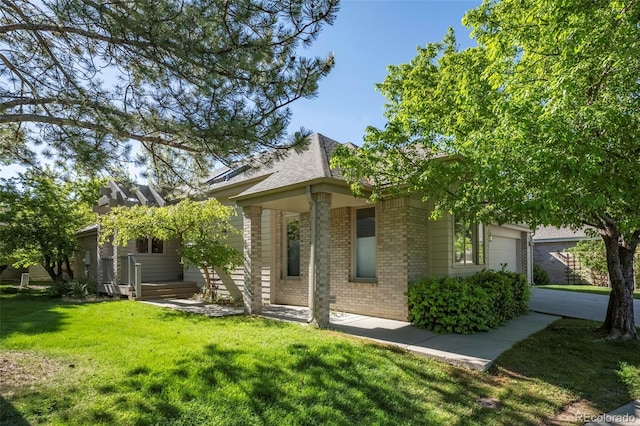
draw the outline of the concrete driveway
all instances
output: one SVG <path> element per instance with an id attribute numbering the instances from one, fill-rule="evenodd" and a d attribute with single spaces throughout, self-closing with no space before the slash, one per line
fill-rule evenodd
<path id="1" fill-rule="evenodd" d="M 566 291 L 543 289 L 532 287 L 531 290 L 530 309 L 535 312 L 543 313 L 567 317 L 585 319 L 603 322 L 605 317 L 609 298 L 608 296 Z M 634 302 L 635 322 L 636 326 L 640 326 L 640 300 L 636 299 Z"/>

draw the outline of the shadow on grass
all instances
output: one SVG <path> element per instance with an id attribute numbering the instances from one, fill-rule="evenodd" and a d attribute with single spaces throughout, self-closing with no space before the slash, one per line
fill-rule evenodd
<path id="1" fill-rule="evenodd" d="M 4 425 L 21 426 L 28 426 L 31 424 L 26 421 L 20 412 L 8 401 L 0 395 L 0 424 Z"/>
<path id="2" fill-rule="evenodd" d="M 100 388 L 99 393 L 119 395 L 113 406 L 114 412 L 128 412 L 127 417 L 143 419 L 142 423 L 159 424 L 190 424 L 194 422 L 219 424 L 388 424 L 532 424 L 532 415 L 520 412 L 522 403 L 545 407 L 552 403 L 547 397 L 532 392 L 508 395 L 501 410 L 483 409 L 477 400 L 494 394 L 500 385 L 494 377 L 421 359 L 381 347 L 354 345 L 348 342 L 334 342 L 329 344 L 286 343 L 281 346 L 277 353 L 257 352 L 249 348 L 232 348 L 218 344 L 207 344 L 200 353 L 185 356 L 162 368 L 143 366 L 132 368 L 121 383 Z"/>
<path id="3" fill-rule="evenodd" d="M 496 360 L 496 367 L 494 371 L 509 377 L 538 379 L 570 391 L 579 398 L 592 402 L 595 408 L 602 413 L 610 411 L 630 401 L 632 397 L 619 378 L 620 363 L 625 362 L 640 369 L 640 341 L 613 341 L 604 339 L 605 335 L 596 329 L 602 324 L 592 321 L 572 319 L 562 319 L 552 324 L 544 330 L 519 343 Z"/>
<path id="4" fill-rule="evenodd" d="M 81 304 L 88 303 L 105 303 L 100 301 L 96 302 L 80 302 L 68 301 L 61 298 L 51 296 L 42 290 L 22 289 L 6 286 L 0 286 L 0 337 L 4 338 L 17 333 L 29 335 L 58 332 L 63 321 L 68 315 L 63 311 L 75 308 Z"/>

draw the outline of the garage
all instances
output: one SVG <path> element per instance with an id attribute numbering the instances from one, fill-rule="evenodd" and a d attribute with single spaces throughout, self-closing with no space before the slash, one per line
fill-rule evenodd
<path id="1" fill-rule="evenodd" d="M 499 270 L 502 269 L 502 265 L 506 263 L 506 271 L 519 272 L 520 269 L 518 259 L 520 259 L 520 240 L 506 237 L 494 236 L 489 243 L 489 269 Z"/>

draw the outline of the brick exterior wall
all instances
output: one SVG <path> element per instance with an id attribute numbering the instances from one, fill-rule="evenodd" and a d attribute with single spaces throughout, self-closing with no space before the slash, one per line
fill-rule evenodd
<path id="1" fill-rule="evenodd" d="M 300 278 L 286 277 L 284 264 L 286 237 L 284 230 L 284 214 L 278 214 L 276 221 L 276 263 L 277 279 L 275 289 L 275 294 L 274 303 L 301 306 L 308 306 L 309 297 L 309 289 L 308 280 L 309 276 L 308 267 L 309 252 L 310 238 L 310 213 L 304 213 L 300 215 Z"/>
<path id="2" fill-rule="evenodd" d="M 245 309 L 249 314 L 259 314 L 262 309 L 262 213 L 262 208 L 257 206 L 250 206 L 243 209 L 244 220 L 243 222 L 245 246 L 244 253 L 245 270 L 244 275 L 245 284 L 243 293 Z"/>
<path id="3" fill-rule="evenodd" d="M 314 249 L 312 253 L 314 270 L 309 272 L 310 279 L 315 279 L 315 289 L 313 293 L 314 298 L 313 309 L 313 316 L 314 320 L 319 326 L 324 327 L 329 325 L 330 313 L 330 271 L 331 235 L 331 193 L 317 193 L 312 195 L 313 201 L 313 213 L 311 219 L 315 228 L 315 238 Z"/>
<path id="4" fill-rule="evenodd" d="M 428 233 L 429 213 L 428 207 L 417 198 L 397 198 L 377 203 L 376 208 L 377 277 L 375 282 L 358 281 L 352 279 L 354 273 L 353 268 L 354 209 L 347 207 L 331 209 L 330 224 L 330 241 L 329 260 L 331 309 L 335 310 L 401 320 L 406 320 L 408 312 L 405 293 L 410 282 L 428 274 L 429 237 Z M 301 263 L 300 280 L 284 277 L 284 216 L 277 218 L 276 233 L 277 247 L 276 252 L 278 276 L 275 303 L 308 306 L 309 284 L 308 275 L 310 238 L 310 213 L 300 214 Z"/>
<path id="5" fill-rule="evenodd" d="M 373 282 L 362 282 L 350 279 L 353 275 L 353 209 L 341 208 L 332 210 L 331 231 L 331 293 L 334 299 L 331 309 L 406 321 L 408 312 L 405 293 L 408 287 L 409 275 L 415 277 L 426 272 L 427 249 L 426 214 L 422 216 L 423 209 L 417 207 L 406 197 L 379 202 L 376 206 L 377 279 Z"/>
<path id="6" fill-rule="evenodd" d="M 520 253 L 521 259 L 519 260 L 521 268 L 520 274 L 521 273 L 528 277 L 528 268 L 530 248 L 529 245 L 529 234 L 526 232 L 521 232 L 520 245 L 521 243 Z"/>
<path id="7" fill-rule="evenodd" d="M 573 280 L 569 280 L 570 274 L 566 265 L 556 258 L 552 253 L 560 252 L 564 252 L 576 245 L 576 241 L 562 241 L 564 242 L 535 243 L 533 250 L 533 262 L 546 270 L 549 275 L 550 283 L 555 284 L 566 284 Z"/>

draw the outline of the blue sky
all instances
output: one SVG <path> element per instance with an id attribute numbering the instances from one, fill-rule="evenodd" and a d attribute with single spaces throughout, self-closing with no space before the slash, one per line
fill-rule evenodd
<path id="1" fill-rule="evenodd" d="M 309 50 L 308 54 L 325 56 L 331 52 L 335 53 L 335 66 L 331 73 L 320 82 L 318 96 L 310 100 L 299 100 L 292 105 L 293 116 L 289 131 L 294 132 L 302 126 L 341 142 L 352 142 L 358 145 L 362 143 L 365 128 L 370 125 L 381 127 L 385 124 L 383 113 L 384 97 L 375 90 L 375 84 L 383 81 L 387 73 L 387 65 L 406 63 L 416 56 L 416 46 L 424 46 L 428 43 L 441 41 L 448 28 L 454 27 L 460 47 L 466 47 L 475 43 L 468 37 L 469 31 L 460 23 L 465 12 L 480 5 L 481 1 L 450 0 L 446 1 L 420 0 L 341 0 L 341 9 L 333 26 L 325 27 L 319 38 Z"/>
<path id="2" fill-rule="evenodd" d="M 303 53 L 307 56 L 326 56 L 332 52 L 335 56 L 335 66 L 330 75 L 321 80 L 317 98 L 294 101 L 291 108 L 293 115 L 289 131 L 294 132 L 303 127 L 323 134 L 340 142 L 351 142 L 360 145 L 367 125 L 382 127 L 385 123 L 383 116 L 384 97 L 375 90 L 375 84 L 384 81 L 387 65 L 406 63 L 416 55 L 416 47 L 440 41 L 450 26 L 454 28 L 461 48 L 474 44 L 468 37 L 469 31 L 460 23 L 465 12 L 481 4 L 481 0 L 341 0 L 341 7 L 334 25 L 325 27 L 313 45 Z M 21 168 L 14 166 L 0 169 L 0 177 L 11 177 Z"/>

